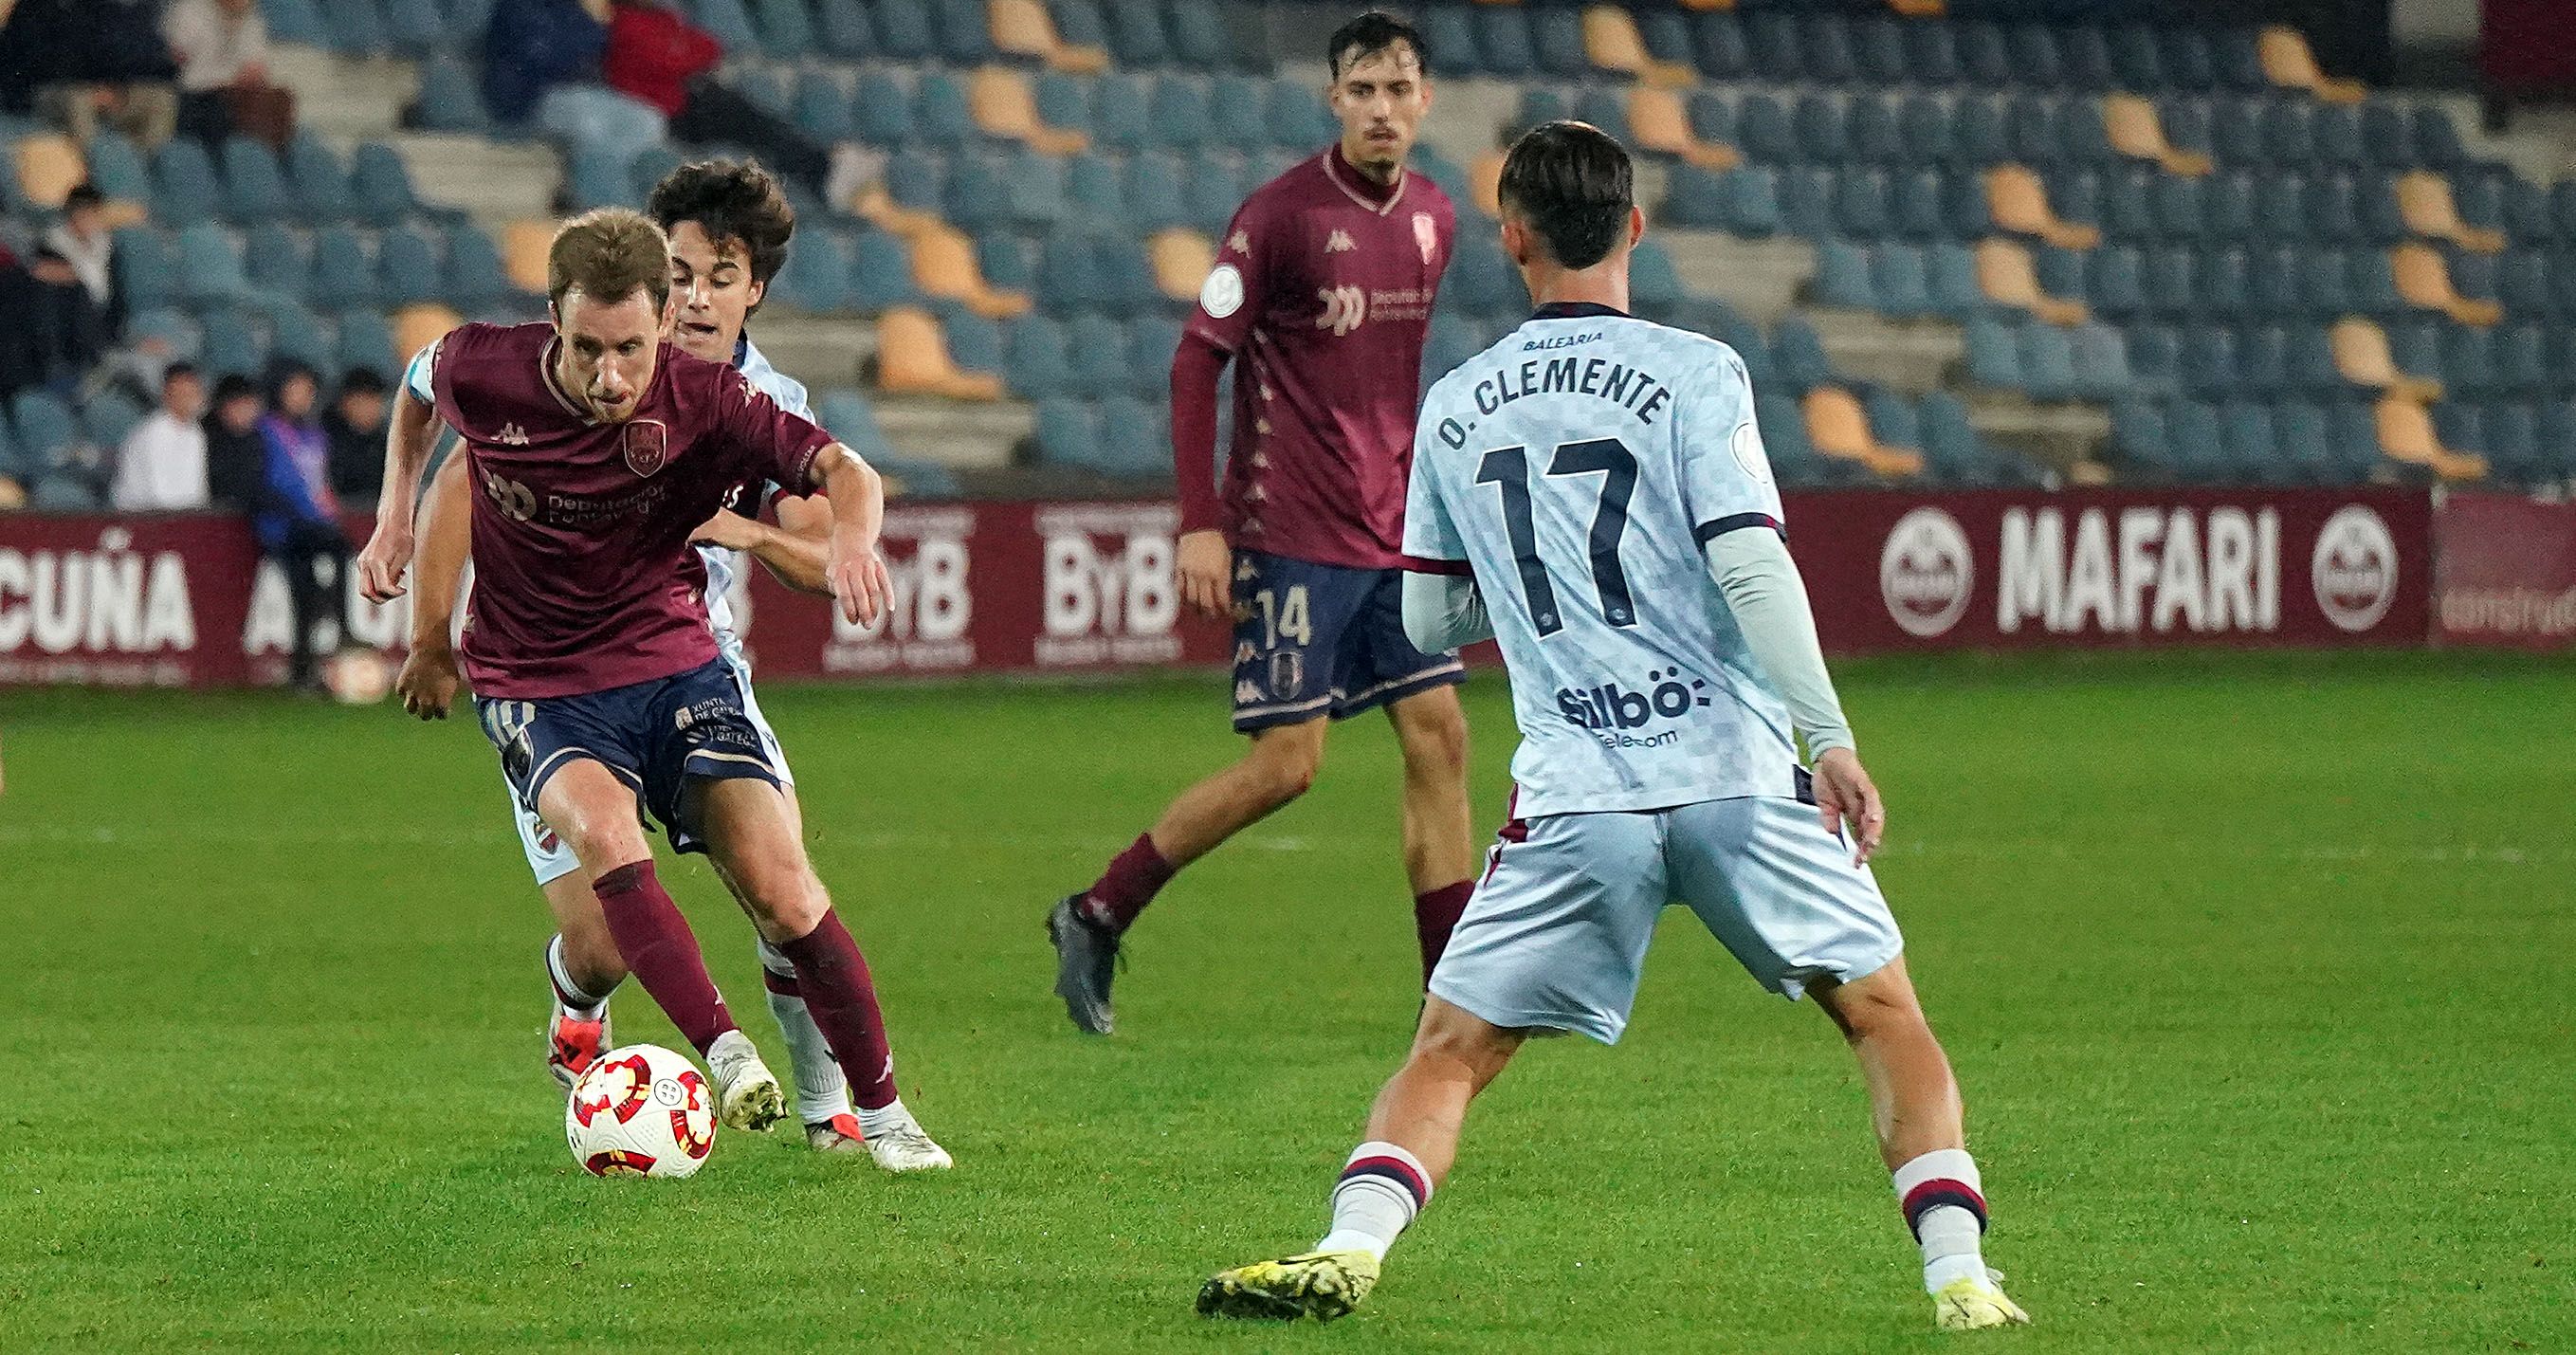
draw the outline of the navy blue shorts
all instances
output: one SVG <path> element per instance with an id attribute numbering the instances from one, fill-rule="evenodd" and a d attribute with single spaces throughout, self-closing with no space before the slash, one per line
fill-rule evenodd
<path id="1" fill-rule="evenodd" d="M 475 706 L 484 732 L 500 752 L 505 776 L 523 805 L 533 812 L 546 781 L 565 767 L 584 758 L 602 764 L 634 790 L 644 810 L 668 832 L 675 850 L 703 852 L 706 846 L 680 821 L 682 791 L 688 778 L 756 778 L 777 787 L 783 781 L 751 710 L 748 692 L 736 671 L 720 659 L 680 674 L 599 692 L 540 699 L 476 698 Z"/>
<path id="2" fill-rule="evenodd" d="M 1434 687 L 1463 682 L 1464 668 L 1454 653 L 1428 655 L 1414 646 L 1403 631 L 1401 570 L 1336 566 L 1250 551 L 1236 551 L 1232 595 L 1235 629 L 1233 725 L 1242 734 L 1323 718 L 1344 719 Z"/>

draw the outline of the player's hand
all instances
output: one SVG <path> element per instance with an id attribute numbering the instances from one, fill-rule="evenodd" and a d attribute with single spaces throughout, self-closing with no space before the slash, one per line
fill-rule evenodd
<path id="1" fill-rule="evenodd" d="M 722 509 L 692 532 L 689 543 L 735 550 L 751 550 L 757 543 L 757 522 L 729 509 Z"/>
<path id="2" fill-rule="evenodd" d="M 1854 752 L 1847 748 L 1835 748 L 1817 758 L 1814 769 L 1814 792 L 1824 828 L 1838 834 L 1849 830 L 1855 865 L 1865 864 L 1882 842 L 1886 815 L 1880 795 Z"/>
<path id="3" fill-rule="evenodd" d="M 461 679 L 454 651 L 445 644 L 413 647 L 395 683 L 405 711 L 424 721 L 446 718 L 460 685 Z"/>
<path id="4" fill-rule="evenodd" d="M 370 602 L 382 604 L 403 595 L 405 589 L 402 579 L 414 553 L 414 543 L 409 526 L 380 522 L 357 558 L 362 595 Z"/>
<path id="5" fill-rule="evenodd" d="M 881 614 L 890 591 L 887 569 L 874 540 L 854 544 L 837 531 L 832 539 L 826 576 L 832 593 L 846 619 L 858 625 L 873 625 Z"/>
<path id="6" fill-rule="evenodd" d="M 1222 531 L 1203 529 L 1185 533 L 1178 538 L 1176 573 L 1182 600 L 1193 613 L 1226 621 L 1232 618 L 1231 595 L 1231 553 Z"/>

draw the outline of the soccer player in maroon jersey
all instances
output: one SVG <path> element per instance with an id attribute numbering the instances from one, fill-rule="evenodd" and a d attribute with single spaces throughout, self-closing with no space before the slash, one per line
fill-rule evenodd
<path id="1" fill-rule="evenodd" d="M 1384 706 L 1404 754 L 1403 841 L 1424 975 L 1428 975 L 1471 892 L 1474 866 L 1465 788 L 1466 724 L 1453 687 L 1464 675 L 1455 653 L 1427 654 L 1412 646 L 1401 625 L 1401 537 L 1423 348 L 1438 281 L 1450 259 L 1455 210 L 1440 189 L 1404 164 L 1431 100 L 1422 38 L 1403 21 L 1370 11 L 1333 33 L 1327 47 L 1340 140 L 1259 188 L 1236 212 L 1173 361 L 1171 425 L 1183 516 L 1177 572 L 1186 604 L 1235 621 L 1234 727 L 1251 741 L 1241 760 L 1190 787 L 1087 888 L 1057 903 L 1047 922 L 1059 956 L 1057 991 L 1078 1028 L 1100 1035 L 1112 1030 L 1111 981 L 1121 935 L 1177 870 L 1305 792 L 1319 767 L 1329 722 Z M 1233 447 L 1220 496 L 1214 466 L 1217 380 L 1234 359 Z"/>
<path id="2" fill-rule="evenodd" d="M 573 850 L 590 878 L 620 956 L 707 1063 L 728 1125 L 764 1130 L 785 1114 L 783 1090 L 728 1014 L 684 918 L 657 879 L 638 809 L 663 825 L 680 851 L 707 851 L 765 937 L 791 960 L 808 1009 L 843 1067 L 873 1077 L 892 1062 L 867 965 L 808 862 L 737 672 L 721 660 L 704 603 L 705 569 L 689 540 L 740 485 L 767 481 L 796 496 L 826 494 L 833 518 L 824 575 L 845 616 L 864 623 L 880 612 L 888 585 L 876 544 L 883 517 L 882 481 L 855 453 L 759 391 L 732 365 L 692 356 L 665 343 L 672 269 L 667 239 L 647 217 L 607 208 L 567 222 L 549 247 L 550 324 L 461 326 L 440 340 L 430 375 L 435 408 L 399 394 L 376 533 L 359 559 L 363 591 L 379 602 L 399 595 L 433 419 L 459 432 L 474 489 L 470 538 L 477 574 L 460 652 L 482 724 L 517 792 Z"/>

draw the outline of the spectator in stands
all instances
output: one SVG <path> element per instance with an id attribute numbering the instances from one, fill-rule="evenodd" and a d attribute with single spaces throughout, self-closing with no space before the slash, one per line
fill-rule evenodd
<path id="1" fill-rule="evenodd" d="M 205 395 L 202 377 L 191 364 L 175 363 L 164 374 L 160 408 L 135 426 L 127 435 L 119 451 L 110 499 L 116 510 L 128 512 L 202 509 L 208 505 L 207 433 L 203 422 Z"/>
<path id="2" fill-rule="evenodd" d="M 214 145 L 237 130 L 283 149 L 293 134 L 295 106 L 293 93 L 267 78 L 268 37 L 264 19 L 252 0 L 176 0 L 169 13 L 164 33 L 178 64 L 180 130 Z"/>
<path id="3" fill-rule="evenodd" d="M 46 234 L 45 244 L 67 261 L 77 278 L 100 308 L 113 310 L 113 237 L 107 225 L 105 197 L 94 185 L 85 182 L 72 188 L 64 201 L 64 218 Z"/>
<path id="4" fill-rule="evenodd" d="M 329 481 L 334 492 L 343 502 L 370 502 L 381 493 L 390 392 L 385 376 L 370 368 L 359 367 L 346 372 L 323 425 L 329 442 Z"/>
<path id="5" fill-rule="evenodd" d="M 606 88 L 601 82 L 601 63 L 608 41 L 611 0 L 532 0 L 496 9 L 484 45 L 483 93 L 487 111 L 506 124 L 530 123 L 564 145 L 602 150 L 624 161 L 662 140 L 665 128 L 660 112 Z"/>
<path id="6" fill-rule="evenodd" d="M 171 136 L 176 118 L 175 62 L 160 32 L 161 0 L 19 0 L 0 29 L 0 111 L 36 112 L 66 128 L 85 144 L 103 123 L 119 129 L 149 151 Z"/>
<path id="7" fill-rule="evenodd" d="M 267 451 L 259 427 L 264 411 L 258 387 L 246 377 L 226 374 L 216 383 L 211 411 L 204 420 L 209 498 L 215 505 L 246 514 L 258 507 Z"/>
<path id="8" fill-rule="evenodd" d="M 258 422 L 265 455 L 260 497 L 252 522 L 264 554 L 278 563 L 285 573 L 294 614 L 294 632 L 290 649 L 290 682 L 300 689 L 319 690 L 320 682 L 312 628 L 328 612 L 337 611 L 342 635 L 352 634 L 345 607 L 332 608 L 332 591 L 344 599 L 351 547 L 340 523 L 340 508 L 328 478 L 329 444 L 318 415 L 319 386 L 316 372 L 298 362 L 279 366 L 271 387 L 270 412 Z M 324 584 L 316 566 L 326 557 L 334 562 L 333 585 Z"/>
<path id="9" fill-rule="evenodd" d="M 614 0 L 602 72 L 609 87 L 665 116 L 669 135 L 684 143 L 730 142 L 750 148 L 758 157 L 838 205 L 848 204 L 876 170 L 871 157 L 853 142 L 822 148 L 794 126 L 717 81 L 712 74 L 725 55 L 720 44 L 661 0 Z"/>
<path id="10" fill-rule="evenodd" d="M 0 243 L 0 315 L 8 318 L 0 327 L 0 397 L 30 386 L 46 386 L 68 396 L 107 350 L 110 341 L 105 311 L 93 300 L 70 262 L 50 246 L 41 246 L 24 262 Z"/>

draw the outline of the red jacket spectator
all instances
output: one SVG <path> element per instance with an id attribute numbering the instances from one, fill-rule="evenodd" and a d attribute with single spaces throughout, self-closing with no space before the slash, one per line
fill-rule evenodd
<path id="1" fill-rule="evenodd" d="M 660 109 L 666 116 L 676 118 L 689 101 L 689 84 L 721 62 L 724 50 L 712 36 L 690 24 L 675 11 L 648 0 L 620 0 L 612 15 L 602 69 L 604 83 L 622 94 Z"/>

